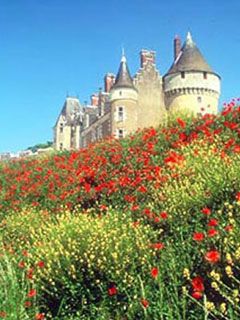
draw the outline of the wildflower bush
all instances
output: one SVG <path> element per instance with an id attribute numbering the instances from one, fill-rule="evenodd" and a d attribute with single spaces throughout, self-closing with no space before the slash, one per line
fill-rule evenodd
<path id="1" fill-rule="evenodd" d="M 64 152 L 41 158 L 33 158 L 0 164 L 0 206 L 2 251 L 8 258 L 15 271 L 25 274 L 23 283 L 36 298 L 37 309 L 32 312 L 35 319 L 186 319 L 190 320 L 209 319 L 239 319 L 240 253 L 240 169 L 240 109 L 237 100 L 232 100 L 219 115 L 204 114 L 197 118 L 181 115 L 172 116 L 168 123 L 156 129 L 150 128 L 118 141 L 111 139 L 76 152 Z M 0 317 L 6 318 L 9 312 L 3 304 Z M 22 299 L 18 304 L 28 313 Z"/>
<path id="2" fill-rule="evenodd" d="M 17 259 L 14 257 L 9 257 L 6 253 L 2 253 L 0 260 L 0 288 L 1 286 L 0 295 L 0 319 L 5 318 L 13 320 L 19 319 L 20 320 L 24 320 L 38 318 L 40 319 L 40 313 L 38 313 L 38 308 L 36 298 L 36 290 L 34 286 L 30 283 L 26 281 L 26 275 L 21 269 L 21 265 L 17 265 Z"/>

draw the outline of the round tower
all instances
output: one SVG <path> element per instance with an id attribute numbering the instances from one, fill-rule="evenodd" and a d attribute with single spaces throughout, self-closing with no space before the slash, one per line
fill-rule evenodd
<path id="1" fill-rule="evenodd" d="M 110 90 L 109 99 L 111 110 L 111 130 L 112 134 L 117 138 L 121 138 L 137 130 L 137 110 L 138 94 L 137 90 L 134 86 L 128 67 L 126 57 L 123 53 L 118 73 L 114 84 Z"/>
<path id="2" fill-rule="evenodd" d="M 165 76 L 163 77 L 164 85 L 165 103 L 168 110 L 171 111 L 186 110 L 195 114 L 212 113 L 217 113 L 218 109 L 218 104 L 220 93 L 220 85 L 221 79 L 219 75 L 212 70 L 193 41 L 190 33 L 188 32 L 186 40 L 178 55 L 176 56 L 173 64 Z"/>

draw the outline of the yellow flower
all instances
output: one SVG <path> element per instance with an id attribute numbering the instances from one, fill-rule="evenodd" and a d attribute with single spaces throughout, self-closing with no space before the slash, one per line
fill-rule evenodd
<path id="1" fill-rule="evenodd" d="M 211 285 L 211 287 L 215 289 L 215 290 L 219 290 L 219 286 L 218 286 L 217 282 L 212 282 Z"/>
<path id="2" fill-rule="evenodd" d="M 220 306 L 220 310 L 224 315 L 226 312 L 226 303 L 221 303 Z"/>
<path id="3" fill-rule="evenodd" d="M 215 279 L 217 281 L 221 280 L 220 279 L 220 274 L 216 272 L 213 270 L 213 272 L 212 270 L 210 274 L 211 276 L 211 277 Z"/>
<path id="4" fill-rule="evenodd" d="M 227 263 L 232 265 L 233 263 L 232 259 L 231 254 L 227 253 L 226 256 Z"/>
<path id="5" fill-rule="evenodd" d="M 239 294 L 239 290 L 235 289 L 232 291 L 232 294 L 235 299 L 236 298 L 237 298 Z"/>
<path id="6" fill-rule="evenodd" d="M 233 272 L 231 266 L 227 265 L 229 266 L 226 266 L 225 270 L 226 274 L 230 277 L 233 276 Z"/>
<path id="7" fill-rule="evenodd" d="M 215 309 L 215 306 L 213 302 L 208 301 L 207 300 L 206 305 L 207 310 L 211 311 Z"/>
<path id="8" fill-rule="evenodd" d="M 182 293 L 185 294 L 187 293 L 187 290 L 185 286 L 183 286 L 182 289 Z"/>
<path id="9" fill-rule="evenodd" d="M 187 279 L 189 280 L 190 278 L 190 273 L 188 268 L 184 268 L 183 272 L 183 276 Z"/>
<path id="10" fill-rule="evenodd" d="M 240 247 L 238 248 L 237 249 L 235 255 L 236 259 L 240 259 Z"/>

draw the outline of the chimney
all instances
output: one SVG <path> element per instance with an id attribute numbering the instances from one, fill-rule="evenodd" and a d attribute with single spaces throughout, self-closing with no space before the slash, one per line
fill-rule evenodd
<path id="1" fill-rule="evenodd" d="M 174 61 L 176 60 L 181 50 L 181 40 L 179 36 L 177 34 L 174 39 Z"/>
<path id="2" fill-rule="evenodd" d="M 115 82 L 115 75 L 111 73 L 107 73 L 104 78 L 105 92 L 107 92 L 108 93 Z"/>
<path id="3" fill-rule="evenodd" d="M 94 106 L 98 106 L 99 98 L 100 97 L 96 94 L 92 94 L 94 95 L 91 95 L 91 105 Z"/>
<path id="4" fill-rule="evenodd" d="M 155 63 L 155 52 L 153 51 L 151 51 L 143 49 L 144 50 L 141 50 L 140 54 L 141 64 L 141 68 L 143 68 L 146 63 L 156 64 Z"/>

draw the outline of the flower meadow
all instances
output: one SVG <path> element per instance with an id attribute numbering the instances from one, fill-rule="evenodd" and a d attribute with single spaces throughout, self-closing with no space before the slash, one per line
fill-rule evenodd
<path id="1" fill-rule="evenodd" d="M 181 320 L 218 319 L 240 319 L 240 120 L 239 99 L 234 99 L 224 106 L 223 111 L 217 115 L 203 114 L 196 118 L 183 114 L 172 115 L 165 124 L 156 129 L 148 128 L 122 140 L 108 139 L 78 151 L 55 153 L 51 155 L 0 163 L 0 319 L 25 320 L 29 319 L 84 320 L 177 319 Z"/>

